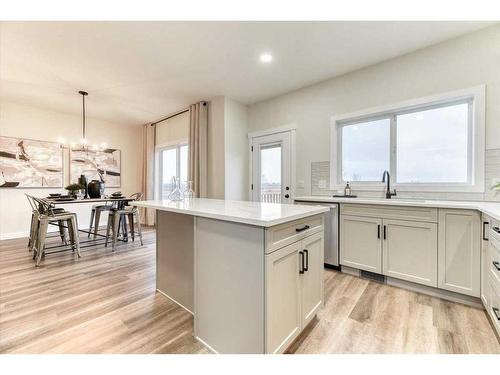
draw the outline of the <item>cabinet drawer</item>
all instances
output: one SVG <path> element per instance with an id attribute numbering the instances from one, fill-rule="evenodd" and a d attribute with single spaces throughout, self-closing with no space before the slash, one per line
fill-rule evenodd
<path id="1" fill-rule="evenodd" d="M 490 279 L 490 286 L 489 284 L 490 298 L 488 312 L 490 316 L 494 326 L 498 334 L 500 334 L 500 291 L 497 284 L 491 276 Z"/>
<path id="2" fill-rule="evenodd" d="M 490 237 L 490 246 L 489 257 L 490 255 L 489 264 L 490 274 L 499 285 L 500 287 L 500 241 L 493 237 Z"/>
<path id="3" fill-rule="evenodd" d="M 493 218 L 490 222 L 490 226 L 489 237 L 491 238 L 495 238 L 499 243 L 500 241 L 500 222 L 497 220 L 493 220 Z"/>
<path id="4" fill-rule="evenodd" d="M 276 250 L 300 240 L 310 235 L 323 230 L 323 214 L 314 216 L 271 227 L 266 230 L 266 254 L 270 253 Z"/>
<path id="5" fill-rule="evenodd" d="M 348 215 L 383 218 L 384 219 L 397 219 L 411 221 L 436 222 L 438 221 L 438 209 L 429 207 L 413 207 L 374 205 L 353 204 L 341 204 L 341 214 Z"/>

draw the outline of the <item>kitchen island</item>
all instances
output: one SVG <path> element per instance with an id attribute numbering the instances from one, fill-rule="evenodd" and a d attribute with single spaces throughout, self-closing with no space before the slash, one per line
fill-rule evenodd
<path id="1" fill-rule="evenodd" d="M 194 336 L 215 353 L 283 353 L 314 317 L 323 303 L 323 214 L 329 210 L 323 207 L 220 200 L 196 198 L 178 202 L 163 200 L 133 202 L 138 206 L 156 210 L 156 244 L 157 248 L 156 265 L 156 290 L 161 293 L 194 315 Z"/>

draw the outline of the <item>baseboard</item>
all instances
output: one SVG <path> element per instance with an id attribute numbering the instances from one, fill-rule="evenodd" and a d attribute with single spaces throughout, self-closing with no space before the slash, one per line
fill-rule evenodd
<path id="1" fill-rule="evenodd" d="M 26 237 L 26 239 L 29 235 L 29 232 L 27 231 L 24 231 L 22 232 L 1 233 L 0 236 L 0 240 L 7 240 L 21 238 Z"/>
<path id="2" fill-rule="evenodd" d="M 158 289 L 156 289 L 156 291 L 170 300 L 188 312 L 192 315 L 194 316 L 194 313 L 189 309 L 171 297 L 162 291 Z"/>
<path id="3" fill-rule="evenodd" d="M 478 308 L 484 309 L 484 306 L 479 298 L 461 294 L 445 290 L 427 286 L 386 276 L 385 284 L 388 285 L 397 287 L 419 293 L 466 305 Z M 342 266 L 341 271 L 352 276 L 361 277 L 360 270 L 352 267 Z"/>

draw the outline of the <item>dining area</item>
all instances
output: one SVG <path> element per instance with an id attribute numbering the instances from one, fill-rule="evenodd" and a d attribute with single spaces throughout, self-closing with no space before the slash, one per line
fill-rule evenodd
<path id="1" fill-rule="evenodd" d="M 73 252 L 77 258 L 81 258 L 83 249 L 100 246 L 108 249 L 109 244 L 113 253 L 121 243 L 136 242 L 136 237 L 141 246 L 143 245 L 142 230 L 139 209 L 132 203 L 142 199 L 143 194 L 139 192 L 126 196 L 119 192 L 115 192 L 107 195 L 100 189 L 92 192 L 86 184 L 79 194 L 73 195 L 65 195 L 58 193 L 52 193 L 45 197 L 37 197 L 29 194 L 25 194 L 31 209 L 31 217 L 29 235 L 27 245 L 37 268 L 48 255 L 64 252 Z M 76 205 L 84 205 L 90 212 L 90 221 L 88 226 L 82 226 L 79 222 L 78 213 L 70 208 Z M 104 221 L 106 225 L 101 225 Z"/>

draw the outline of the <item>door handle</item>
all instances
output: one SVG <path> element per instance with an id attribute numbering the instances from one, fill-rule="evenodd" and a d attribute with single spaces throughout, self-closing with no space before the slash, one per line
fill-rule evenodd
<path id="1" fill-rule="evenodd" d="M 500 228 L 498 227 L 492 227 L 493 231 L 494 231 L 500 234 Z"/>
<path id="2" fill-rule="evenodd" d="M 380 223 L 377 227 L 377 238 L 380 239 L 380 231 L 381 227 L 380 229 Z"/>
<path id="3" fill-rule="evenodd" d="M 306 225 L 300 228 L 296 228 L 296 232 L 298 233 L 308 229 L 311 227 L 308 225 Z"/>
<path id="4" fill-rule="evenodd" d="M 500 318 L 499 309 L 495 307 L 492 307 L 492 310 L 498 321 L 499 319 L 500 321 Z"/>
<path id="5" fill-rule="evenodd" d="M 500 263 L 497 261 L 493 261 L 492 263 L 493 265 L 497 270 L 498 271 L 500 271 Z"/>
<path id="6" fill-rule="evenodd" d="M 486 238 L 486 230 L 485 228 L 487 224 L 488 226 L 489 222 L 483 222 L 483 240 L 487 241 L 490 239 Z"/>
<path id="7" fill-rule="evenodd" d="M 383 228 L 383 239 L 385 240 L 387 236 L 386 225 L 384 225 Z"/>
<path id="8" fill-rule="evenodd" d="M 304 255 L 303 251 L 299 251 L 299 257 L 300 255 L 299 264 L 299 274 L 303 274 L 304 272 L 304 267 L 303 269 L 304 261 Z"/>
<path id="9" fill-rule="evenodd" d="M 308 250 L 306 249 L 304 249 L 303 252 L 305 255 L 305 262 L 303 268 L 303 270 L 307 272 L 308 270 Z"/>

